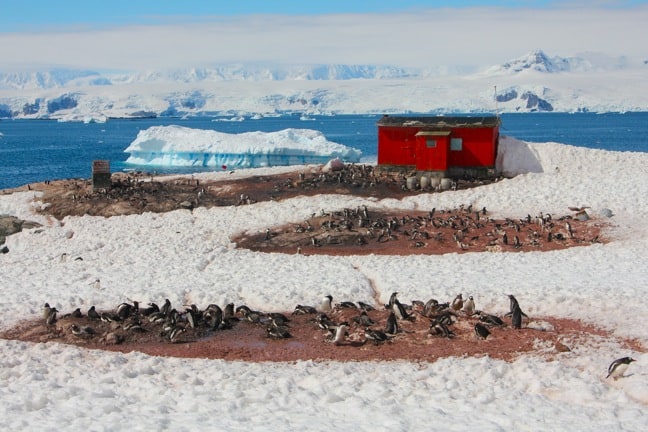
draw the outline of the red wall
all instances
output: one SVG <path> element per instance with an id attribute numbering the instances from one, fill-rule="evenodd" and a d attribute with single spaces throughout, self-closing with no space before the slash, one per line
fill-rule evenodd
<path id="1" fill-rule="evenodd" d="M 448 138 L 447 167 L 495 167 L 497 153 L 497 140 L 500 128 L 496 127 L 458 128 L 451 128 L 451 133 Z M 422 130 L 430 130 L 430 128 L 420 127 L 386 126 L 378 126 L 378 165 L 414 165 L 419 170 L 438 170 L 438 164 L 429 165 L 424 161 L 435 159 L 428 155 L 422 155 L 422 161 L 416 161 L 417 144 L 416 133 Z M 463 138 L 462 151 L 453 151 L 449 149 L 450 138 Z M 419 144 L 418 151 L 432 151 L 435 149 L 426 149 Z"/>

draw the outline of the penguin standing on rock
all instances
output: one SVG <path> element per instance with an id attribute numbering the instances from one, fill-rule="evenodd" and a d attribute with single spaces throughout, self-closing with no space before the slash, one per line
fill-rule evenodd
<path id="1" fill-rule="evenodd" d="M 630 363 L 636 361 L 630 357 L 623 357 L 613 361 L 608 368 L 608 373 L 605 379 L 611 377 L 615 380 L 621 378 L 627 369 Z"/>

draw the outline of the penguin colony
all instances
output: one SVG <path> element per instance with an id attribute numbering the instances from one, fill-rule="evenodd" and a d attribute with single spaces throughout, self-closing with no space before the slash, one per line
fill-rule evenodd
<path id="1" fill-rule="evenodd" d="M 442 303 L 432 297 L 426 301 L 414 300 L 408 304 L 400 302 L 397 292 L 393 292 L 387 304 L 376 307 L 364 302 L 343 301 L 334 303 L 332 295 L 325 295 L 317 306 L 296 305 L 290 317 L 282 313 L 257 311 L 245 305 L 234 306 L 232 302 L 223 307 L 212 304 L 201 310 L 195 305 L 186 306 L 179 312 L 167 298 L 161 306 L 151 302 L 142 309 L 139 302 L 121 303 L 111 311 L 99 311 L 92 305 L 85 314 L 79 308 L 60 316 L 58 309 L 45 302 L 42 313 L 42 321 L 53 339 L 69 337 L 78 344 L 112 345 L 127 344 L 148 335 L 147 341 L 175 344 L 182 343 L 186 344 L 210 337 L 218 338 L 219 333 L 245 327 L 257 328 L 259 337 L 281 344 L 280 340 L 293 340 L 292 327 L 298 325 L 306 325 L 319 332 L 321 342 L 326 345 L 362 349 L 365 345 L 380 350 L 380 346 L 401 344 L 406 351 L 408 342 L 452 344 L 455 338 L 470 338 L 475 345 L 486 344 L 510 331 L 525 329 L 524 321 L 528 319 L 515 296 L 509 294 L 509 311 L 502 316 L 476 309 L 475 297 L 459 294 L 449 301 Z M 618 379 L 623 377 L 629 365 L 636 360 L 623 356 L 610 364 L 606 378 Z M 421 332 L 413 329 L 413 322 L 424 323 L 425 331 Z"/>
<path id="2" fill-rule="evenodd" d="M 264 201 L 285 199 L 300 195 L 315 193 L 348 193 L 360 196 L 400 197 L 423 192 L 436 192 L 431 188 L 411 190 L 406 188 L 406 174 L 381 171 L 370 165 L 360 164 L 347 164 L 334 171 L 312 170 L 303 172 L 217 181 L 201 181 L 193 177 L 164 181 L 164 177 L 143 173 L 113 174 L 111 188 L 93 190 L 90 182 L 78 181 L 54 182 L 42 190 L 52 191 L 62 182 L 61 191 L 45 195 L 44 200 L 50 204 L 46 211 L 60 220 L 69 215 L 87 215 L 109 216 L 113 215 L 111 208 L 116 203 L 121 203 L 118 214 L 131 214 L 145 212 L 164 212 L 182 208 L 190 210 L 199 207 L 248 205 Z M 490 183 L 499 179 L 462 179 L 454 182 L 452 188 L 458 190 Z"/>
<path id="3" fill-rule="evenodd" d="M 485 207 L 476 209 L 470 204 L 447 210 L 433 209 L 426 213 L 397 215 L 376 211 L 371 211 L 365 206 L 328 212 L 323 210 L 300 223 L 277 227 L 268 227 L 261 234 L 233 239 L 239 247 L 260 251 L 281 251 L 293 253 L 318 254 L 333 250 L 340 252 L 346 247 L 352 247 L 352 253 L 373 253 L 381 249 L 386 250 L 393 245 L 405 246 L 413 253 L 434 253 L 435 249 L 449 252 L 520 251 L 537 250 L 545 246 L 557 249 L 580 245 L 587 245 L 600 242 L 598 233 L 590 234 L 587 229 L 581 229 L 583 222 L 570 215 L 555 217 L 548 213 L 541 213 L 534 217 L 528 215 L 523 218 L 498 220 L 491 218 Z"/>
<path id="4" fill-rule="evenodd" d="M 110 311 L 99 311 L 92 305 L 84 314 L 80 308 L 64 315 L 59 315 L 59 311 L 48 303 L 43 304 L 43 318 L 45 326 L 53 332 L 72 334 L 81 339 L 93 339 L 105 343 L 122 343 L 132 339 L 132 335 L 147 333 L 156 336 L 158 341 L 171 343 L 188 342 L 245 324 L 263 328 L 265 337 L 276 339 L 291 339 L 291 319 L 283 313 L 254 310 L 247 306 L 230 303 L 223 307 L 212 303 L 202 310 L 194 304 L 177 309 L 166 298 L 163 304 L 150 303 L 142 309 L 139 302 L 121 303 Z M 474 329 L 477 339 L 487 339 L 496 327 L 503 327 L 507 325 L 502 318 L 476 309 L 473 295 L 465 299 L 460 293 L 450 302 L 441 303 L 435 299 L 404 304 L 398 299 L 398 292 L 393 292 L 384 307 L 377 308 L 367 303 L 346 301 L 334 303 L 331 295 L 325 296 L 317 307 L 298 304 L 292 312 L 292 316 L 308 315 L 310 325 L 321 329 L 325 340 L 337 345 L 352 344 L 361 345 L 369 342 L 380 344 L 408 334 L 402 323 L 423 320 L 430 322 L 426 337 L 454 338 L 457 321 L 468 319 L 475 321 Z M 515 320 L 525 316 L 514 297 L 510 295 L 511 310 L 509 314 L 513 328 L 519 329 L 522 325 Z M 384 314 L 388 315 L 383 322 L 379 321 Z"/>

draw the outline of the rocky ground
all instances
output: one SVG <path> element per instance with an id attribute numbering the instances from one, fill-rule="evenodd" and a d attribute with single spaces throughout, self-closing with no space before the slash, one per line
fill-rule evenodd
<path id="1" fill-rule="evenodd" d="M 38 342 L 55 341 L 87 347 L 127 352 L 135 350 L 155 355 L 216 358 L 252 361 L 316 359 L 342 360 L 403 359 L 423 361 L 451 355 L 487 355 L 508 360 L 529 352 L 550 356 L 559 355 L 584 338 L 609 334 L 576 321 L 546 317 L 526 318 L 522 329 L 513 329 L 506 317 L 504 326 L 489 327 L 492 334 L 483 340 L 476 336 L 474 325 L 479 322 L 479 316 L 453 311 L 452 338 L 434 333 L 434 316 L 420 312 L 420 302 L 406 302 L 411 308 L 411 319 L 399 320 L 400 330 L 386 341 L 377 344 L 367 339 L 366 328 L 385 331 L 389 311 L 381 304 L 367 314 L 374 324 L 366 325 L 353 322 L 360 312 L 357 308 L 335 308 L 326 314 L 333 323 L 348 322 L 348 335 L 338 344 L 333 343 L 328 332 L 315 323 L 315 315 L 295 315 L 286 311 L 288 339 L 268 335 L 268 314 L 258 322 L 252 322 L 239 314 L 225 326 L 189 325 L 184 305 L 179 309 L 181 330 L 171 338 L 160 322 L 153 322 L 146 316 L 124 320 L 114 320 L 115 310 L 103 311 L 105 320 L 88 318 L 87 311 L 80 311 L 81 317 L 71 316 L 72 311 L 59 311 L 54 321 L 48 324 L 45 317 L 22 323 L 2 333 L 0 337 Z M 452 209 L 432 209 L 426 212 L 378 212 L 365 208 L 324 211 L 301 223 L 268 227 L 264 233 L 233 238 L 238 246 L 258 251 L 334 255 L 367 254 L 440 254 L 444 253 L 544 251 L 606 242 L 600 222 L 581 219 L 576 209 L 563 215 L 521 216 L 515 219 L 495 220 L 490 217 L 487 209 L 475 209 L 468 205 Z M 325 173 L 318 170 L 214 182 L 202 181 L 189 177 L 170 179 L 132 174 L 113 174 L 112 189 L 93 191 L 88 180 L 70 180 L 31 184 L 18 190 L 43 190 L 44 213 L 59 220 L 69 215 L 109 216 L 146 212 L 163 212 L 181 208 L 244 205 L 266 200 L 280 200 L 296 196 L 334 193 L 381 198 L 398 198 L 417 193 L 435 193 L 432 189 L 408 190 L 404 175 L 379 172 L 370 166 L 356 165 Z M 462 180 L 451 185 L 452 190 L 479 186 L 488 183 L 480 180 Z"/>

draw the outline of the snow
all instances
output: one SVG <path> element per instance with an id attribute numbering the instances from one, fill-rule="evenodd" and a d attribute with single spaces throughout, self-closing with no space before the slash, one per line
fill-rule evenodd
<path id="1" fill-rule="evenodd" d="M 136 138 L 124 151 L 131 154 L 125 162 L 140 165 L 171 166 L 198 166 L 221 167 L 232 169 L 325 163 L 332 158 L 339 158 L 347 162 L 359 162 L 361 151 L 329 141 L 321 132 L 309 129 L 286 129 L 276 132 L 251 132 L 236 134 L 231 134 L 209 130 L 195 129 L 173 125 L 171 126 L 155 126 L 139 132 Z"/>
<path id="2" fill-rule="evenodd" d="M 396 66 L 338 65 L 330 70 L 348 69 L 348 74 L 327 74 L 320 79 L 316 71 L 323 67 L 310 65 L 305 75 L 300 71 L 307 66 L 295 66 L 300 72 L 295 74 L 293 68 L 273 70 L 261 65 L 242 67 L 223 66 L 199 71 L 195 69 L 147 72 L 143 75 L 135 72 L 119 77 L 109 75 L 86 82 L 68 79 L 88 71 L 55 70 L 29 74 L 9 74 L 0 72 L 0 115 L 15 118 L 39 118 L 76 120 L 137 117 L 136 113 L 163 116 L 227 116 L 229 121 L 239 121 L 254 115 L 301 113 L 306 120 L 316 114 L 453 113 L 518 112 L 552 111 L 557 112 L 609 112 L 648 111 L 647 70 L 644 58 L 617 57 L 601 60 L 594 55 L 581 54 L 573 57 L 550 56 L 537 49 L 518 58 L 480 70 L 465 71 L 451 68 L 447 74 L 426 70 L 402 70 Z M 512 95 L 495 103 L 495 87 L 499 96 Z M 357 75 L 357 69 L 373 73 Z M 63 96 L 66 104 L 59 103 Z"/>
<path id="3" fill-rule="evenodd" d="M 194 430 L 212 423 L 224 430 L 426 430 L 433 429 L 643 431 L 648 425 L 647 327 L 645 322 L 648 239 L 648 154 L 594 150 L 555 143 L 527 143 L 505 136 L 500 147 L 498 167 L 517 176 L 475 189 L 411 196 L 401 200 L 325 195 L 239 206 L 114 217 L 68 217 L 61 223 L 33 215 L 28 218 L 44 223 L 46 228 L 27 230 L 6 239 L 10 252 L 1 256 L 3 305 L 0 328 L 6 328 L 23 319 L 38 317 L 45 301 L 62 311 L 88 307 L 111 308 L 127 298 L 159 302 L 168 297 L 173 304 L 243 303 L 262 310 L 290 311 L 297 304 L 315 304 L 327 293 L 337 299 L 366 301 L 375 297 L 385 304 L 391 292 L 398 291 L 403 298 L 452 299 L 458 292 L 474 296 L 478 308 L 500 314 L 508 311 L 508 293 L 513 293 L 536 326 L 550 331 L 543 316 L 579 319 L 635 341 L 635 350 L 622 348 L 616 338 L 567 336 L 564 342 L 573 350 L 548 359 L 526 354 L 509 363 L 491 358 L 448 357 L 431 363 L 306 361 L 260 364 L 201 359 L 181 359 L 85 350 L 55 343 L 39 344 L 0 340 L 0 418 L 5 426 L 25 430 L 49 425 L 71 429 Z M 275 224 L 301 221 L 315 212 L 367 205 L 371 208 L 442 209 L 470 203 L 488 209 L 494 217 L 519 218 L 544 212 L 559 215 L 569 213 L 568 206 L 588 205 L 592 220 L 611 224 L 604 230 L 611 243 L 543 253 L 476 253 L 402 257 L 376 256 L 331 257 L 258 253 L 234 248 L 229 237 L 242 231 L 260 232 Z M 27 217 L 38 195 L 31 191 L 0 196 L 0 213 Z M 607 367 L 614 359 L 628 355 L 637 360 L 619 381 L 606 380 Z M 232 176 L 269 174 L 286 168 L 238 169 Z M 193 175 L 198 178 L 224 179 L 231 175 L 223 172 Z M 61 253 L 84 260 L 60 262 Z M 601 209 L 611 209 L 612 217 L 600 216 Z M 102 289 L 94 288 L 92 282 L 99 277 Z"/>

